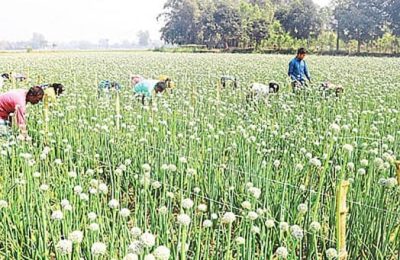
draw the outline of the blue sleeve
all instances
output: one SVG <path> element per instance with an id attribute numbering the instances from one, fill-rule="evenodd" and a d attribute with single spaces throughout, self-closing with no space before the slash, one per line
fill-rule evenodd
<path id="1" fill-rule="evenodd" d="M 306 62 L 304 62 L 305 64 L 304 65 L 304 69 L 305 75 L 310 82 L 311 80 L 311 78 L 309 72 L 308 67 Z"/>
<path id="2" fill-rule="evenodd" d="M 293 59 L 291 62 L 290 60 L 289 66 L 288 75 L 292 80 L 296 80 L 296 77 L 293 75 L 294 71 L 294 64 Z"/>

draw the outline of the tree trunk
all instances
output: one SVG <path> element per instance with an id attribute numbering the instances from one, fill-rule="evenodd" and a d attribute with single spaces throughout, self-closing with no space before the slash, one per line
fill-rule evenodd
<path id="1" fill-rule="evenodd" d="M 339 27 L 337 30 L 337 35 L 336 39 L 337 37 L 336 42 L 336 52 L 339 52 L 340 48 L 340 42 L 339 31 Z"/>
<path id="2" fill-rule="evenodd" d="M 357 47 L 357 53 L 360 53 L 361 51 L 361 40 L 358 40 L 357 44 L 358 42 Z"/>

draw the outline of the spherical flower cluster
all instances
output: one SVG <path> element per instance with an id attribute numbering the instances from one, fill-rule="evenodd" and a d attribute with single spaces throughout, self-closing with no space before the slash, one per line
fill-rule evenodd
<path id="1" fill-rule="evenodd" d="M 310 225 L 310 230 L 314 232 L 319 232 L 321 230 L 321 226 L 319 222 L 315 221 L 313 221 Z"/>
<path id="2" fill-rule="evenodd" d="M 158 260 L 168 260 L 170 256 L 170 251 L 167 247 L 163 246 L 158 246 L 153 253 L 154 257 Z"/>
<path id="3" fill-rule="evenodd" d="M 189 226 L 191 221 L 191 218 L 186 214 L 180 214 L 179 216 L 178 214 L 177 220 L 180 225 L 185 226 Z"/>
<path id="4" fill-rule="evenodd" d="M 141 229 L 138 227 L 134 227 L 132 228 L 131 228 L 130 232 L 133 237 L 135 238 L 139 237 L 142 233 Z"/>
<path id="5" fill-rule="evenodd" d="M 83 238 L 83 232 L 77 230 L 72 232 L 68 235 L 68 239 L 72 241 L 73 243 L 77 243 L 78 244 L 82 242 Z"/>
<path id="6" fill-rule="evenodd" d="M 265 225 L 267 228 L 271 228 L 275 227 L 275 221 L 271 219 L 269 219 L 265 221 Z"/>
<path id="7" fill-rule="evenodd" d="M 59 210 L 54 211 L 52 212 L 51 219 L 56 220 L 62 220 L 63 218 L 63 213 Z"/>
<path id="8" fill-rule="evenodd" d="M 0 209 L 5 208 L 9 207 L 8 206 L 8 202 L 4 200 L 0 200 Z"/>
<path id="9" fill-rule="evenodd" d="M 118 208 L 119 207 L 119 203 L 118 200 L 114 199 L 113 199 L 109 201 L 108 206 L 112 209 Z"/>
<path id="10" fill-rule="evenodd" d="M 155 236 L 153 234 L 146 232 L 147 233 L 143 233 L 140 237 L 140 242 L 146 247 L 153 247 L 155 244 Z"/>
<path id="11" fill-rule="evenodd" d="M 203 226 L 204 228 L 208 228 L 212 227 L 212 221 L 210 220 L 204 220 L 203 222 Z"/>
<path id="12" fill-rule="evenodd" d="M 299 204 L 297 208 L 300 214 L 305 214 L 308 210 L 308 206 L 306 204 L 302 203 L 303 204 Z"/>
<path id="13" fill-rule="evenodd" d="M 245 201 L 241 203 L 241 206 L 245 209 L 249 209 L 247 210 L 251 209 L 251 203 L 249 201 Z"/>
<path id="14" fill-rule="evenodd" d="M 279 259 L 280 258 L 286 259 L 288 256 L 288 252 L 286 248 L 287 247 L 281 247 L 277 248 L 277 249 L 275 253 Z"/>
<path id="15" fill-rule="evenodd" d="M 258 218 L 258 214 L 255 212 L 253 211 L 249 211 L 247 216 L 249 219 L 254 221 L 255 220 Z"/>
<path id="16" fill-rule="evenodd" d="M 299 240 L 303 238 L 304 236 L 304 235 L 303 231 L 301 227 L 297 225 L 294 225 L 290 227 L 290 229 L 292 236 Z"/>
<path id="17" fill-rule="evenodd" d="M 261 194 L 261 190 L 260 189 L 255 187 L 251 187 L 250 189 L 249 187 L 249 192 L 251 193 L 253 197 L 257 199 L 259 198 Z"/>
<path id="18" fill-rule="evenodd" d="M 239 245 L 241 245 L 245 244 L 245 239 L 242 237 L 237 237 L 235 240 L 235 242 Z"/>
<path id="19" fill-rule="evenodd" d="M 72 252 L 73 246 L 72 241 L 64 239 L 61 239 L 56 245 L 56 250 L 62 254 L 66 255 L 67 254 L 71 254 Z"/>
<path id="20" fill-rule="evenodd" d="M 203 204 L 199 204 L 201 205 L 198 205 L 198 210 L 201 212 L 206 212 L 207 210 L 207 205 Z"/>
<path id="21" fill-rule="evenodd" d="M 192 200 L 190 199 L 184 199 L 182 202 L 182 206 L 184 209 L 188 209 L 192 208 L 194 204 Z"/>
<path id="22" fill-rule="evenodd" d="M 233 223 L 236 219 L 236 217 L 234 213 L 230 212 L 226 212 L 223 216 L 221 220 L 223 224 L 229 224 Z"/>
<path id="23" fill-rule="evenodd" d="M 334 259 L 338 257 L 338 255 L 337 250 L 333 248 L 328 248 L 330 249 L 327 249 L 325 253 L 328 260 L 329 259 Z"/>
<path id="24" fill-rule="evenodd" d="M 129 209 L 125 208 L 122 208 L 120 211 L 120 216 L 124 218 L 125 218 L 129 217 L 130 213 L 131 213 Z"/>
<path id="25" fill-rule="evenodd" d="M 345 144 L 343 147 L 343 149 L 349 153 L 352 153 L 354 149 L 354 147 L 350 144 Z"/>
<path id="26" fill-rule="evenodd" d="M 91 248 L 91 253 L 95 256 L 102 255 L 106 254 L 107 247 L 104 243 L 100 242 L 97 242 L 93 243 L 93 244 Z"/>

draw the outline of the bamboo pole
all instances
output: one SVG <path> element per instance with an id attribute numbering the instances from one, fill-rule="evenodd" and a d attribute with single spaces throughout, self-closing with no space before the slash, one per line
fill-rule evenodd
<path id="1" fill-rule="evenodd" d="M 120 91 L 116 90 L 116 125 L 118 132 L 120 129 L 120 99 L 119 92 Z"/>
<path id="2" fill-rule="evenodd" d="M 397 182 L 399 186 L 400 184 L 400 161 L 397 161 L 395 162 L 396 168 Z"/>
<path id="3" fill-rule="evenodd" d="M 346 248 L 346 222 L 348 210 L 346 203 L 348 189 L 349 187 L 349 182 L 347 181 L 341 181 L 341 182 L 338 187 L 338 191 L 336 197 L 336 209 L 337 221 L 336 225 L 337 231 L 337 235 L 339 259 L 342 260 L 346 260 L 348 255 Z"/>

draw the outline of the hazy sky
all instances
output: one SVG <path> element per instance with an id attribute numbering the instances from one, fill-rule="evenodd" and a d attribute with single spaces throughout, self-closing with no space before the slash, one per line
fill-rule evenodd
<path id="1" fill-rule="evenodd" d="M 107 38 L 114 42 L 126 39 L 131 40 L 135 38 L 137 30 L 149 30 L 153 39 L 159 37 L 159 30 L 162 25 L 156 21 L 156 17 L 162 10 L 163 5 L 167 0 L 2 0 L 0 3 L 0 40 L 17 41 L 30 39 L 34 31 L 44 34 L 47 40 L 52 41 L 61 41 L 82 40 L 97 41 L 102 38 Z M 317 4 L 322 5 L 328 4 L 330 0 L 314 0 Z"/>

